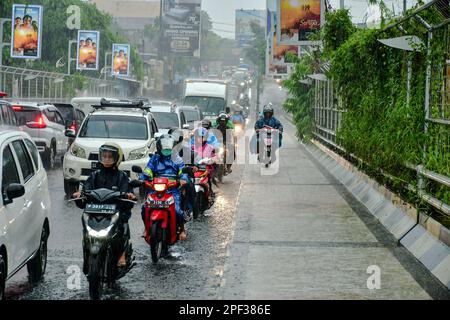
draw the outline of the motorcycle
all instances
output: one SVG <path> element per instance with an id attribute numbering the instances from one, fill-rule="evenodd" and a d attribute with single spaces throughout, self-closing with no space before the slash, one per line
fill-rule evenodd
<path id="1" fill-rule="evenodd" d="M 103 189 L 90 190 L 82 191 L 80 199 L 73 199 L 68 201 L 74 201 L 79 208 L 84 209 L 82 217 L 83 235 L 83 273 L 87 275 L 89 286 L 89 292 L 91 300 L 100 300 L 105 283 L 110 287 L 119 279 L 126 275 L 135 265 L 133 254 L 132 244 L 127 241 L 123 244 L 123 234 L 130 231 L 124 229 L 120 216 L 122 211 L 131 209 L 137 202 L 127 199 L 127 193 L 118 191 L 116 187 L 113 190 Z M 126 255 L 126 264 L 125 268 L 120 268 L 116 266 L 123 252 L 124 247 Z M 137 182 L 133 180 L 130 184 L 133 188 L 137 187 Z"/>
<path id="2" fill-rule="evenodd" d="M 179 181 L 171 181 L 167 178 L 155 178 L 151 181 L 141 182 L 147 189 L 156 191 L 152 194 L 148 193 L 145 204 L 144 222 L 145 226 L 145 241 L 150 245 L 152 261 L 156 264 L 159 259 L 168 253 L 169 246 L 174 245 L 177 241 L 180 231 L 177 225 L 176 216 L 175 199 L 172 194 L 166 192 L 170 189 L 179 186 Z M 142 168 L 133 165 L 132 171 L 139 174 L 142 174 Z"/>
<path id="3" fill-rule="evenodd" d="M 204 212 L 212 207 L 214 203 L 214 198 L 211 193 L 209 177 L 210 175 L 212 160 L 208 158 L 200 160 L 199 164 L 193 166 L 197 166 L 197 170 L 194 174 L 195 178 L 195 195 L 196 193 L 193 209 L 193 218 L 196 219 L 198 218 L 199 214 L 203 214 Z"/>
<path id="4" fill-rule="evenodd" d="M 258 161 L 259 161 L 264 164 L 267 169 L 271 164 L 272 162 L 272 154 L 273 138 L 275 134 L 279 134 L 279 130 L 276 129 L 272 127 L 266 125 L 261 129 L 256 130 L 256 132 L 258 136 L 258 148 L 260 145 L 260 139 L 262 139 L 264 147 L 264 149 L 262 155 L 262 159 L 260 158 L 261 154 L 261 152 L 259 152 L 258 157 Z"/>

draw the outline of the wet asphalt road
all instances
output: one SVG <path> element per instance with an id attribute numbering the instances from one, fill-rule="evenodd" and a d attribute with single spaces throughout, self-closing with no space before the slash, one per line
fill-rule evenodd
<path id="1" fill-rule="evenodd" d="M 235 209 L 235 205 L 243 169 L 236 165 L 232 174 L 224 178 L 224 183 L 213 189 L 217 192 L 216 204 L 205 215 L 187 224 L 188 238 L 186 242 L 179 242 L 171 248 L 169 257 L 153 265 L 150 255 L 150 249 L 142 237 L 143 225 L 140 215 L 140 203 L 134 207 L 130 224 L 133 246 L 137 264 L 126 276 L 117 282 L 117 287 L 112 290 L 105 290 L 104 299 L 217 299 L 218 291 L 225 262 L 226 248 L 230 238 Z M 64 195 L 62 173 L 60 166 L 48 172 L 49 186 L 52 200 L 51 233 L 48 244 L 48 261 L 45 279 L 33 288 L 29 285 L 26 267 L 7 282 L 6 299 L 49 299 L 53 300 L 78 299 L 89 299 L 88 284 L 84 274 L 75 272 L 82 269 L 82 242 L 81 211 L 72 203 L 68 203 Z M 76 288 L 76 275 L 80 277 L 80 288 Z"/>
<path id="2" fill-rule="evenodd" d="M 188 240 L 183 242 L 180 241 L 169 249 L 169 256 L 154 264 L 151 259 L 149 246 L 141 236 L 144 228 L 140 213 L 141 203 L 136 204 L 129 222 L 136 265 L 126 276 L 117 281 L 115 288 L 104 290 L 103 299 L 120 300 L 132 299 L 137 300 L 162 299 L 167 300 L 192 299 L 219 299 L 219 289 L 221 284 L 228 246 L 231 240 L 234 217 L 244 166 L 234 164 L 232 173 L 224 178 L 223 183 L 212 187 L 216 193 L 216 201 L 213 207 L 196 220 L 187 223 Z M 12 300 L 89 300 L 88 282 L 82 271 L 82 228 L 81 221 L 82 211 L 65 199 L 63 184 L 62 166 L 59 161 L 54 170 L 47 171 L 52 205 L 50 220 L 51 233 L 48 243 L 48 262 L 44 279 L 34 287 L 30 287 L 26 267 L 7 282 L 6 298 Z M 252 97 L 253 109 L 256 104 L 256 97 Z"/>

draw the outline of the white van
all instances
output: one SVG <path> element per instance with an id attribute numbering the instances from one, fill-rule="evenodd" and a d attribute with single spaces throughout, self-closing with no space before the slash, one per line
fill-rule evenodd
<path id="1" fill-rule="evenodd" d="M 225 80 L 197 79 L 187 79 L 185 82 L 184 99 L 183 104 L 186 106 L 197 106 L 206 119 L 214 119 L 222 112 L 226 111 L 228 104 L 229 82 Z"/>

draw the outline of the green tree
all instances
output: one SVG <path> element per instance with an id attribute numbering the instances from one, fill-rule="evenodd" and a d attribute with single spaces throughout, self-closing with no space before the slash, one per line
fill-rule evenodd
<path id="1" fill-rule="evenodd" d="M 66 25 L 66 21 L 69 16 L 66 11 L 69 6 L 76 5 L 80 7 L 81 11 L 81 29 L 90 30 L 95 30 L 100 32 L 100 47 L 99 70 L 104 67 L 105 62 L 103 57 L 105 52 L 111 51 L 113 43 L 122 42 L 122 43 L 127 41 L 125 36 L 119 32 L 114 32 L 112 26 L 112 17 L 108 14 L 98 10 L 95 4 L 86 3 L 80 0 L 37 0 L 31 1 L 9 0 L 2 0 L 0 4 L 0 12 L 2 17 L 10 17 L 12 12 L 12 4 L 31 4 L 43 6 L 43 23 L 42 46 L 42 55 L 41 59 L 32 61 L 25 61 L 21 59 L 12 59 L 9 55 L 9 48 L 4 49 L 4 64 L 9 66 L 22 67 L 26 66 L 29 68 L 48 71 L 62 72 L 56 66 L 56 61 L 63 57 L 67 59 L 69 40 L 76 40 L 77 36 L 77 30 L 69 30 Z M 133 47 L 131 55 L 133 70 L 135 75 L 138 80 L 142 80 L 143 76 L 143 64 L 142 60 Z M 94 77 L 98 77 L 98 71 L 84 71 L 83 75 Z M 5 27 L 6 39 L 10 39 L 10 29 Z"/>

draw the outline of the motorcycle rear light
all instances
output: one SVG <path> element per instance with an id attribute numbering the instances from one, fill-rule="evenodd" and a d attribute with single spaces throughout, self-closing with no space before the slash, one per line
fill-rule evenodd
<path id="1" fill-rule="evenodd" d="M 166 184 L 154 184 L 154 190 L 158 192 L 161 192 L 166 190 Z"/>

